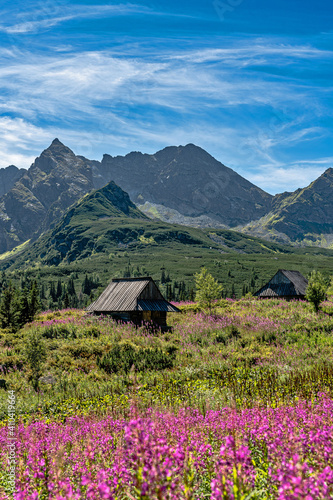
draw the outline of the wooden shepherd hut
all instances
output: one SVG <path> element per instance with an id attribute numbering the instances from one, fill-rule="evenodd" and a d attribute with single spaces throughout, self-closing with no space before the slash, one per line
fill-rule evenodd
<path id="1" fill-rule="evenodd" d="M 165 300 L 154 281 L 151 277 L 142 277 L 138 278 L 124 278 L 114 279 L 101 294 L 98 299 L 88 306 L 87 310 L 92 313 L 102 315 L 111 315 L 114 319 L 125 322 L 132 322 L 138 326 L 143 322 L 150 321 L 163 330 L 167 330 L 167 312 L 181 312 L 178 308 Z"/>
<path id="2" fill-rule="evenodd" d="M 285 270 L 279 270 L 272 278 L 269 282 L 260 289 L 254 295 L 261 298 L 283 298 L 288 300 L 297 299 L 304 299 L 305 297 L 308 281 L 299 271 Z"/>

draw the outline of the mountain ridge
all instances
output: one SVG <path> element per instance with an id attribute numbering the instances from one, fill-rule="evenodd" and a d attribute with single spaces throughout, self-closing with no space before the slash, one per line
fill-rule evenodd
<path id="1" fill-rule="evenodd" d="M 291 193 L 285 193 L 275 196 L 272 203 L 272 210 L 262 218 L 243 227 L 237 228 L 248 234 L 253 234 L 257 236 L 263 237 L 268 240 L 303 245 L 319 244 L 323 246 L 330 246 L 333 242 L 333 200 L 332 196 L 333 186 L 333 168 L 328 168 L 324 173 L 304 188 L 301 188 Z"/>
<path id="2" fill-rule="evenodd" d="M 30 240 L 34 242 L 42 234 L 53 228 L 72 205 L 94 189 L 100 189 L 111 181 L 116 183 L 145 215 L 153 219 L 188 226 L 233 229 L 268 240 L 295 245 L 333 246 L 333 206 L 331 192 L 333 185 L 333 169 L 329 168 L 318 178 L 305 188 L 272 196 L 259 188 L 217 160 L 201 148 L 191 143 L 184 146 L 169 146 L 153 154 L 148 154 L 135 151 L 123 156 L 104 155 L 100 162 L 77 155 L 57 138 L 35 160 L 27 171 L 13 166 L 0 170 L 0 177 L 7 180 L 1 184 L 3 194 L 0 198 L 0 254 L 6 253 Z"/>
<path id="3" fill-rule="evenodd" d="M 11 250 L 29 240 L 34 241 L 44 232 L 53 226 L 71 205 L 91 190 L 100 188 L 112 180 L 126 191 L 134 201 L 152 201 L 157 200 L 166 207 L 173 207 L 181 213 L 194 217 L 202 215 L 213 221 L 210 225 L 234 225 L 247 222 L 264 214 L 270 205 L 272 196 L 261 190 L 218 161 L 202 149 L 192 144 L 185 146 L 170 146 L 152 155 L 135 152 L 130 153 L 124 157 L 105 155 L 101 162 L 76 155 L 56 137 L 51 143 L 22 175 L 9 191 L 0 198 L 0 254 Z"/>

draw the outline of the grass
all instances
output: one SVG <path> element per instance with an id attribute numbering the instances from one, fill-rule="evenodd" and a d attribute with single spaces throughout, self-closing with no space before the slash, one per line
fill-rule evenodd
<path id="1" fill-rule="evenodd" d="M 16 246 L 13 250 L 6 252 L 0 255 L 0 261 L 8 259 L 13 257 L 23 251 L 29 244 L 31 240 L 28 240 L 26 241 L 20 245 Z"/>
<path id="2" fill-rule="evenodd" d="M 42 312 L 34 321 L 15 333 L 3 329 L 0 333 L 2 375 L 9 389 L 14 391 L 17 422 L 15 433 L 17 440 L 16 499 L 91 498 L 150 500 L 229 499 L 286 500 L 302 498 L 327 500 L 333 497 L 333 399 L 333 302 L 325 302 L 317 315 L 307 302 L 291 302 L 248 298 L 240 300 L 222 300 L 216 303 L 214 314 L 209 315 L 190 302 L 178 304 L 183 313 L 168 315 L 172 331 L 162 334 L 144 326 L 137 329 L 129 324 L 119 324 L 106 317 L 94 317 L 76 309 Z M 38 393 L 33 390 L 30 382 L 31 370 L 25 361 L 25 346 L 31 334 L 37 334 L 46 347 L 47 356 Z M 0 462 L 7 469 L 6 441 L 8 417 L 8 399 L 6 391 L 0 389 Z M 0 485 L 0 496 L 12 498 L 4 475 Z"/>
<path id="3" fill-rule="evenodd" d="M 173 331 L 166 334 L 153 334 L 144 327 L 137 330 L 130 325 L 118 324 L 107 318 L 94 318 L 78 310 L 55 311 L 41 314 L 34 323 L 15 333 L 2 331 L 0 364 L 8 386 L 16 391 L 22 414 L 31 415 L 36 411 L 48 414 L 48 407 L 57 403 L 60 415 L 64 404 L 66 409 L 70 399 L 76 411 L 93 407 L 94 403 L 87 404 L 87 395 L 104 408 L 106 395 L 115 406 L 119 397 L 121 407 L 137 398 L 141 407 L 147 407 L 151 404 L 174 408 L 190 405 L 199 408 L 203 405 L 217 409 L 224 406 L 249 407 L 268 404 L 274 407 L 288 403 L 292 404 L 300 398 L 313 399 L 320 391 L 330 394 L 333 388 L 333 315 L 333 304 L 325 303 L 321 312 L 317 316 L 306 302 L 260 301 L 253 299 L 243 299 L 239 301 L 225 300 L 217 306 L 214 317 L 193 311 L 197 307 L 190 304 L 182 306 L 185 311 L 180 315 L 170 315 L 169 321 L 173 324 Z M 41 394 L 35 394 L 28 382 L 29 372 L 24 359 L 24 351 L 27 340 L 32 332 L 37 332 L 45 344 L 48 354 L 44 372 L 54 378 L 54 384 L 42 384 Z M 114 348 L 118 349 L 119 369 L 107 370 L 101 359 Z M 129 362 L 120 360 L 121 352 L 133 359 L 145 359 L 147 369 L 121 370 Z M 156 352 L 169 369 L 160 371 Z"/>

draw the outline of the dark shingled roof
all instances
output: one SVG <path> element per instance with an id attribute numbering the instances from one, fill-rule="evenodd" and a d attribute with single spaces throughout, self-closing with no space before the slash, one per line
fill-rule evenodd
<path id="1" fill-rule="evenodd" d="M 284 270 L 280 269 L 274 276 L 270 281 L 254 294 L 255 296 L 264 297 L 304 297 L 306 292 L 308 281 L 299 271 Z M 279 282 L 281 283 L 272 283 L 273 280 L 278 273 L 282 273 L 289 281 L 289 283 Z"/>
<path id="2" fill-rule="evenodd" d="M 87 310 L 91 312 L 107 313 L 112 312 L 149 311 L 179 312 L 178 308 L 174 306 L 164 299 L 151 277 L 145 277 L 143 278 L 131 278 L 113 279 L 112 281 L 102 293 L 99 298 L 87 307 Z M 156 297 L 148 299 L 144 299 L 140 297 L 150 283 L 152 283 Z"/>

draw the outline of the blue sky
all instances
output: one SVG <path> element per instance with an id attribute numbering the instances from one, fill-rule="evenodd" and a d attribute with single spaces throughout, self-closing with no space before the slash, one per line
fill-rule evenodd
<path id="1" fill-rule="evenodd" d="M 192 1 L 156 0 L 126 3 L 63 0 L 1 1 L 0 17 L 0 168 L 11 164 L 28 168 L 34 159 L 56 136 L 80 155 L 99 160 L 103 154 L 125 154 L 133 150 L 152 153 L 166 146 L 193 143 L 201 146 L 223 163 L 269 192 L 274 193 L 305 186 L 333 164 L 332 138 L 333 132 L 333 64 L 333 6 L 326 0 L 234 0 Z"/>

